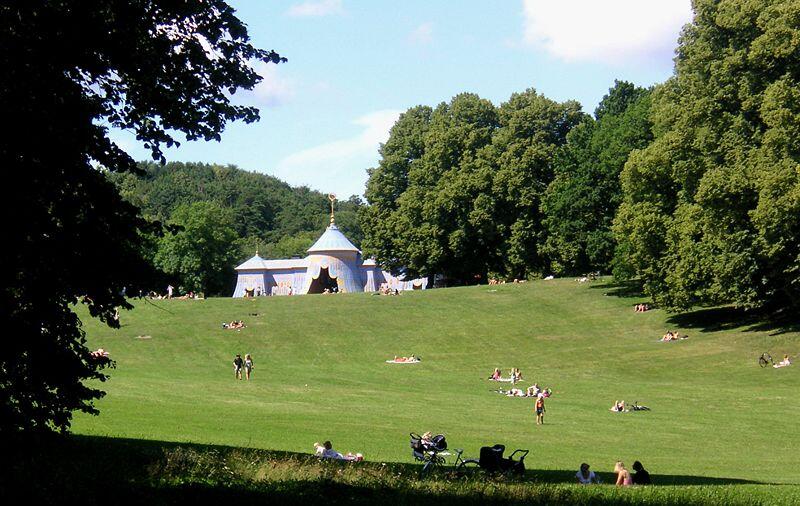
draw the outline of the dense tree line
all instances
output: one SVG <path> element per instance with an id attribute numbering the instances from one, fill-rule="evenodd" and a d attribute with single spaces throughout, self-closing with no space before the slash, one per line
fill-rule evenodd
<path id="1" fill-rule="evenodd" d="M 617 82 L 597 107 L 594 118 L 588 118 L 568 134 L 566 144 L 557 152 L 553 162 L 555 176 L 548 188 L 542 203 L 544 255 L 550 260 L 550 271 L 555 274 L 578 274 L 593 271 L 610 272 L 614 266 L 613 260 L 616 246 L 612 231 L 613 219 L 622 199 L 620 173 L 632 150 L 646 147 L 653 139 L 652 124 L 649 118 L 651 92 L 626 82 Z"/>
<path id="2" fill-rule="evenodd" d="M 631 150 L 645 147 L 652 137 L 649 113 L 649 91 L 618 81 L 598 107 L 594 118 L 585 115 L 576 101 L 557 103 L 531 90 L 516 94 L 498 107 L 472 94 L 461 94 L 434 109 L 422 106 L 409 109 L 399 118 L 382 150 L 379 165 L 370 170 L 366 194 L 369 205 L 361 210 L 365 249 L 390 267 L 416 275 L 443 274 L 463 283 L 488 277 L 521 278 L 552 272 L 559 274 L 611 269 L 614 246 L 611 224 L 622 195 L 618 177 Z"/>
<path id="3" fill-rule="evenodd" d="M 697 304 L 733 303 L 743 307 L 787 308 L 800 306 L 800 88 L 800 4 L 790 0 L 695 0 L 695 17 L 681 34 L 673 78 L 649 91 L 618 81 L 590 118 L 574 102 L 556 103 L 528 89 L 498 107 L 472 94 L 461 94 L 435 108 L 416 106 L 401 116 L 382 149 L 379 165 L 369 170 L 366 207 L 361 210 L 365 250 L 395 269 L 418 275 L 439 273 L 466 283 L 492 275 L 509 278 L 612 270 L 618 278 L 640 278 L 648 295 L 665 308 L 684 309 Z"/>
<path id="4" fill-rule="evenodd" d="M 282 258 L 303 255 L 329 223 L 330 205 L 327 195 L 302 187 L 293 187 L 274 177 L 258 173 L 245 171 L 229 165 L 172 162 L 167 164 L 139 163 L 140 173 L 109 173 L 108 177 L 116 184 L 125 199 L 140 208 L 146 219 L 174 226 L 163 237 L 151 239 L 148 255 L 153 264 L 168 275 L 168 280 L 179 284 L 182 289 L 214 294 L 229 294 L 235 279 L 233 268 L 236 264 L 253 255 L 256 249 L 266 258 Z M 358 246 L 363 236 L 355 213 L 362 203 L 356 196 L 336 203 L 336 224 Z"/>
<path id="5" fill-rule="evenodd" d="M 695 21 L 684 29 L 677 52 L 675 75 L 654 94 L 652 115 L 656 138 L 648 147 L 631 155 L 622 175 L 623 201 L 614 224 L 620 266 L 643 279 L 646 292 L 665 307 L 680 309 L 697 304 L 733 303 L 745 307 L 796 307 L 800 302 L 800 99 L 800 3 L 790 0 L 694 1 Z"/>

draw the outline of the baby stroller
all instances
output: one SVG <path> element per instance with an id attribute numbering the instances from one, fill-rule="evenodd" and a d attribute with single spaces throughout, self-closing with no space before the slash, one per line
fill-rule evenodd
<path id="1" fill-rule="evenodd" d="M 410 445 L 412 449 L 412 455 L 416 461 L 423 462 L 423 466 L 420 472 L 420 477 L 424 477 L 435 467 L 446 463 L 445 457 L 439 455 L 447 450 L 447 444 L 445 436 L 441 434 L 434 436 L 428 441 L 424 440 L 420 435 L 412 432 L 410 435 Z"/>
<path id="2" fill-rule="evenodd" d="M 496 444 L 492 446 L 481 447 L 479 459 L 467 459 L 462 461 L 457 468 L 457 472 L 461 475 L 468 475 L 473 473 L 477 467 L 489 473 L 503 473 L 520 475 L 524 474 L 525 469 L 524 460 L 530 450 L 517 449 L 508 457 L 503 457 L 505 446 L 501 444 Z M 518 460 L 513 459 L 519 452 L 520 456 Z"/>

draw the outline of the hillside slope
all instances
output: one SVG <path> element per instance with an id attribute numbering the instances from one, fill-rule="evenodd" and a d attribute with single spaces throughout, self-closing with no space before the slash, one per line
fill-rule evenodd
<path id="1" fill-rule="evenodd" d="M 203 301 L 136 301 L 136 309 L 122 315 L 122 329 L 115 331 L 84 317 L 89 344 L 107 349 L 118 364 L 105 386 L 109 395 L 99 402 L 100 417 L 78 416 L 73 428 L 80 434 L 219 444 L 308 452 L 315 441 L 332 440 L 339 451 L 360 451 L 370 460 L 409 462 L 408 431 L 446 432 L 451 448 L 464 448 L 467 456 L 477 457 L 480 445 L 502 442 L 509 448 L 531 448 L 528 469 L 573 471 L 584 460 L 598 470 L 610 470 L 615 460 L 641 460 L 650 471 L 670 483 L 689 476 L 799 483 L 800 450 L 794 422 L 800 415 L 800 366 L 759 369 L 755 359 L 766 349 L 774 355 L 797 352 L 798 333 L 742 325 L 726 311 L 707 311 L 673 318 L 658 309 L 642 314 L 631 311 L 636 298 L 618 296 L 625 291 L 605 281 L 581 284 L 570 279 L 512 285 L 482 286 L 406 293 L 396 298 L 365 294 Z M 524 376 L 523 387 L 535 382 L 553 389 L 543 427 L 535 426 L 531 399 L 509 398 L 492 392 L 498 385 L 485 379 L 494 367 L 520 367 Z M 252 382 L 234 381 L 230 363 L 235 353 L 252 353 L 256 366 Z M 653 408 L 651 412 L 615 414 L 607 411 L 615 399 L 636 400 Z M 690 339 L 664 344 L 657 340 L 669 327 L 690 334 Z M 385 359 L 414 353 L 424 358 L 419 365 L 391 365 Z M 248 327 L 240 331 L 223 330 L 220 322 L 243 318 Z"/>

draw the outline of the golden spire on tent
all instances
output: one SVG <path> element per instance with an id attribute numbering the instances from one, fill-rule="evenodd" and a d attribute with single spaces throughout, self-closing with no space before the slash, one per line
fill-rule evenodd
<path id="1" fill-rule="evenodd" d="M 336 199 L 336 195 L 332 193 L 328 194 L 328 196 L 329 201 L 330 199 L 331 210 L 330 223 L 333 224 L 335 223 L 334 214 L 334 206 Z"/>

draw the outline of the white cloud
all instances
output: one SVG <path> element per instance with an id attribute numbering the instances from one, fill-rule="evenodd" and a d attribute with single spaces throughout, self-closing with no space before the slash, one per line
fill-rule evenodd
<path id="1" fill-rule="evenodd" d="M 305 2 L 291 6 L 287 12 L 288 15 L 296 17 L 304 17 L 323 16 L 342 13 L 343 9 L 341 0 L 309 0 Z"/>
<path id="2" fill-rule="evenodd" d="M 430 22 L 423 23 L 413 30 L 409 36 L 409 41 L 416 44 L 428 44 L 432 42 L 433 34 L 433 24 Z"/>
<path id="3" fill-rule="evenodd" d="M 254 65 L 256 72 L 263 78 L 255 87 L 252 92 L 258 104 L 268 107 L 274 107 L 282 104 L 291 99 L 295 93 L 296 84 L 292 79 L 281 76 L 278 65 L 259 62 Z"/>
<path id="4" fill-rule="evenodd" d="M 374 166 L 379 156 L 378 152 L 379 144 L 388 140 L 389 132 L 402 111 L 395 110 L 379 110 L 357 118 L 352 123 L 361 127 L 361 132 L 354 136 L 328 142 L 288 155 L 279 162 L 274 173 L 278 177 L 294 185 L 305 185 L 326 192 L 334 192 L 343 197 L 355 194 L 362 194 L 367 177 L 366 168 Z"/>
<path id="5" fill-rule="evenodd" d="M 544 49 L 555 57 L 568 61 L 601 61 L 613 64 L 643 62 L 652 57 L 670 56 L 674 50 L 681 27 L 692 19 L 690 0 L 559 0 L 523 0 L 524 20 L 524 43 L 529 46 Z"/>

